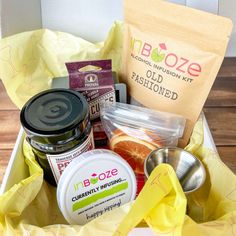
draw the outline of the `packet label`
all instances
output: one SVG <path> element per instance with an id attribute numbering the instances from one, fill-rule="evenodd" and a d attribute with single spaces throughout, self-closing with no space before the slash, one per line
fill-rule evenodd
<path id="1" fill-rule="evenodd" d="M 93 133 L 92 129 L 88 137 L 82 144 L 70 151 L 60 154 L 53 155 L 47 154 L 47 158 L 51 169 L 53 173 L 56 183 L 58 183 L 60 177 L 67 166 L 73 159 L 78 157 L 80 154 L 88 151 L 94 149 Z"/>
<path id="2" fill-rule="evenodd" d="M 90 119 L 93 120 L 100 117 L 100 104 L 106 102 L 112 103 L 115 102 L 115 95 L 114 82 L 112 76 L 112 69 L 111 60 L 99 60 L 95 61 L 87 61 L 67 63 L 66 64 L 67 69 L 69 73 L 69 84 L 70 88 L 79 92 L 86 98 L 89 104 L 90 110 Z"/>

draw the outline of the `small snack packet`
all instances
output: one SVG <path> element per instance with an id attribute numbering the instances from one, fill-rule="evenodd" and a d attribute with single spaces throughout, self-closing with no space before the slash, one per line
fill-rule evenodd
<path id="1" fill-rule="evenodd" d="M 69 88 L 79 92 L 85 97 L 89 104 L 90 110 L 90 118 L 92 122 L 95 145 L 97 147 L 106 146 L 107 140 L 105 133 L 101 124 L 100 117 L 100 104 L 109 102 L 110 103 L 114 103 L 116 98 L 115 93 L 114 84 L 111 60 L 98 60 L 94 61 L 82 61 L 78 62 L 66 63 L 66 66 L 69 73 Z"/>
<path id="2" fill-rule="evenodd" d="M 93 120 L 100 117 L 100 103 L 107 102 L 115 102 L 115 94 L 114 83 L 112 75 L 111 60 L 97 60 L 95 61 L 82 61 L 78 62 L 66 63 L 66 65 L 69 75 L 69 88 L 80 92 L 86 98 L 89 104 L 90 108 L 90 119 Z"/>
<path id="3" fill-rule="evenodd" d="M 138 191 L 140 191 L 144 183 L 144 161 L 150 153 L 152 151 L 160 147 L 167 146 L 176 146 L 180 137 L 182 137 L 185 126 L 185 118 L 174 114 L 164 112 L 160 112 L 145 108 L 127 104 L 117 103 L 113 104 L 105 104 L 101 106 L 101 121 L 109 140 L 109 145 L 110 149 L 117 153 L 129 163 L 135 172 L 138 183 Z"/>

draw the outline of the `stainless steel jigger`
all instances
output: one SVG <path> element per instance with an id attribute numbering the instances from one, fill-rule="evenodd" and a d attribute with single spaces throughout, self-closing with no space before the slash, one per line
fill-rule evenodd
<path id="1" fill-rule="evenodd" d="M 163 148 L 160 148 L 151 152 L 149 156 L 146 159 L 144 163 L 144 172 L 147 179 L 153 170 L 156 166 L 162 163 L 166 163 L 171 165 L 175 171 L 178 178 L 185 194 L 188 194 L 195 191 L 202 186 L 205 180 L 206 176 L 205 169 L 203 165 L 195 156 L 188 152 L 180 148 L 174 147 L 167 147 Z"/>

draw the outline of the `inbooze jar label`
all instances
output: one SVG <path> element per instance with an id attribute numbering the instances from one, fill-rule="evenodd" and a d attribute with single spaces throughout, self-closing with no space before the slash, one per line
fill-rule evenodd
<path id="1" fill-rule="evenodd" d="M 63 173 L 58 184 L 57 193 L 57 198 L 59 207 L 68 223 L 82 225 L 109 211 L 110 211 L 134 199 L 136 195 L 137 184 L 134 173 L 129 164 L 118 155 L 112 151 L 101 149 L 97 149 L 81 154 L 80 158 L 74 160 Z"/>

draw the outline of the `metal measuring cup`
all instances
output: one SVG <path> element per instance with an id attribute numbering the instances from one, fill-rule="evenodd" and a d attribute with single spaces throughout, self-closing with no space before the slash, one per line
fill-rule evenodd
<path id="1" fill-rule="evenodd" d="M 146 159 L 144 163 L 144 172 L 147 179 L 156 166 L 162 163 L 166 163 L 171 165 L 176 173 L 177 176 L 185 194 L 188 194 L 195 191 L 201 187 L 205 181 L 206 175 L 205 169 L 203 165 L 200 160 L 194 156 L 194 155 L 187 151 L 177 147 L 163 147 L 152 151 Z"/>

